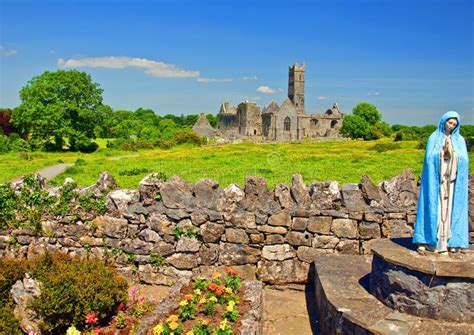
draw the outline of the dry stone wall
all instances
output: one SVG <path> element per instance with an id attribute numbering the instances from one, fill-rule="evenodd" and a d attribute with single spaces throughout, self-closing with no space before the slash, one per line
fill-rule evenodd
<path id="1" fill-rule="evenodd" d="M 23 229 L 0 232 L 0 252 L 2 256 L 29 257 L 45 251 L 62 251 L 74 255 L 104 259 L 124 274 L 142 282 L 151 284 L 172 285 L 180 278 L 208 274 L 221 267 L 233 266 L 247 279 L 258 279 L 268 284 L 306 283 L 310 264 L 318 254 L 368 254 L 374 240 L 384 237 L 404 237 L 411 236 L 415 220 L 418 189 L 415 176 L 409 169 L 391 179 L 375 185 L 368 176 L 363 176 L 360 184 L 345 184 L 341 186 L 336 182 L 315 182 L 307 186 L 300 175 L 293 175 L 290 185 L 280 184 L 270 190 L 263 178 L 248 176 L 244 189 L 232 184 L 222 189 L 214 180 L 204 179 L 192 184 L 176 176 L 164 182 L 152 174 L 142 180 L 138 190 L 112 190 L 107 197 L 107 213 L 87 221 L 77 217 L 67 216 L 43 222 L 43 236 L 36 236 L 33 232 Z M 111 177 L 102 176 L 97 185 Z M 99 192 L 99 188 L 89 187 L 88 190 Z"/>

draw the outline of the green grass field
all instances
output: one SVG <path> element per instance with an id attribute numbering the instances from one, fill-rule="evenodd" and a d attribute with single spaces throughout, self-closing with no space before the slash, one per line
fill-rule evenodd
<path id="1" fill-rule="evenodd" d="M 219 145 L 198 147 L 181 146 L 168 150 L 146 150 L 134 152 L 126 152 L 101 148 L 93 154 L 69 153 L 33 153 L 30 160 L 23 158 L 16 152 L 0 156 L 0 184 L 9 181 L 21 175 L 33 172 L 44 167 L 64 162 L 76 164 L 52 180 L 50 184 L 61 184 L 65 177 L 69 176 L 75 179 L 79 185 L 86 186 L 94 183 L 102 171 L 108 171 L 115 177 L 119 185 L 124 188 L 136 188 L 140 180 L 150 172 L 164 172 L 167 176 L 178 175 L 189 181 L 194 182 L 202 178 L 210 178 L 218 181 L 222 187 L 231 183 L 244 184 L 247 175 L 258 175 L 264 177 L 271 187 L 280 182 L 289 183 L 293 174 L 301 173 L 307 184 L 312 181 L 335 180 L 339 182 L 359 182 L 362 174 L 367 174 L 376 182 L 389 179 L 406 168 L 411 168 L 417 176 L 421 173 L 424 150 L 417 149 L 417 142 L 397 142 L 401 148 L 380 153 L 370 149 L 378 143 L 394 143 L 387 140 L 378 141 L 327 141 L 308 143 L 276 144 L 256 144 L 250 143 Z M 114 160 L 110 158 L 124 155 L 140 155 L 136 157 L 131 157 Z M 470 172 L 473 172 L 474 155 L 470 153 Z"/>

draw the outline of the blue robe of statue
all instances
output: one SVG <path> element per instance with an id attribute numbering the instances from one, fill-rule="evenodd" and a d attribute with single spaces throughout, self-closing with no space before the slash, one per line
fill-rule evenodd
<path id="1" fill-rule="evenodd" d="M 456 118 L 458 123 L 455 129 L 451 133 L 452 146 L 458 157 L 457 174 L 455 182 L 452 206 L 451 229 L 451 236 L 448 241 L 448 247 L 456 247 L 469 248 L 468 235 L 468 157 L 466 143 L 463 137 L 459 134 L 460 124 L 460 118 L 457 112 L 451 111 L 444 114 L 440 120 L 438 127 L 430 136 L 426 148 L 424 159 L 417 213 L 414 235 L 413 236 L 413 243 L 436 246 L 438 241 L 438 234 L 440 186 L 440 154 L 446 138 L 445 131 L 445 124 L 448 119 Z"/>

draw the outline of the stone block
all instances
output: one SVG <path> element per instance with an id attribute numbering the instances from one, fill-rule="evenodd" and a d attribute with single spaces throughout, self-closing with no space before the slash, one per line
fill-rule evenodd
<path id="1" fill-rule="evenodd" d="M 197 255 L 191 254 L 180 253 L 176 253 L 166 258 L 166 262 L 171 265 L 178 269 L 192 269 L 198 266 L 198 257 L 195 256 Z"/>
<path id="2" fill-rule="evenodd" d="M 313 216 L 309 218 L 307 229 L 307 230 L 314 233 L 323 234 L 330 234 L 331 229 L 332 219 L 331 217 L 323 216 Z"/>
<path id="3" fill-rule="evenodd" d="M 301 231 L 305 231 L 307 226 L 308 226 L 309 219 L 304 217 L 293 217 L 292 222 L 291 229 L 294 230 Z"/>
<path id="4" fill-rule="evenodd" d="M 262 225 L 264 226 L 258 226 L 257 230 L 264 233 L 273 234 L 281 234 L 283 235 L 287 233 L 287 229 L 283 227 L 279 227 L 267 225 Z"/>
<path id="5" fill-rule="evenodd" d="M 178 241 L 177 243 L 176 250 L 178 252 L 198 252 L 200 248 L 200 242 L 194 237 L 185 237 L 181 236 Z"/>
<path id="6" fill-rule="evenodd" d="M 289 227 L 291 222 L 291 217 L 288 210 L 283 210 L 282 211 L 269 217 L 268 222 L 269 225 L 276 226 L 282 226 Z"/>
<path id="7" fill-rule="evenodd" d="M 366 222 L 364 221 L 359 223 L 359 234 L 360 238 L 365 239 L 381 238 L 381 231 L 380 226 L 378 223 L 372 222 Z"/>
<path id="8" fill-rule="evenodd" d="M 222 238 L 220 237 L 224 234 L 225 228 L 223 224 L 220 224 L 208 222 L 201 226 L 201 230 L 202 238 L 205 243 L 210 243 L 217 242 Z"/>
<path id="9" fill-rule="evenodd" d="M 412 235 L 412 227 L 408 226 L 405 220 L 394 219 L 390 219 L 388 220 L 383 220 L 382 227 L 382 233 L 384 237 L 394 238 L 395 237 L 411 237 Z"/>
<path id="10" fill-rule="evenodd" d="M 339 243 L 339 239 L 334 236 L 330 236 L 323 235 L 319 236 L 315 236 L 312 242 L 313 248 L 320 249 L 334 249 L 337 245 Z"/>
<path id="11" fill-rule="evenodd" d="M 232 218 L 231 221 L 232 225 L 237 228 L 249 229 L 253 229 L 257 228 L 255 216 L 255 214 L 248 212 L 243 212 L 239 213 L 235 213 Z"/>
<path id="12" fill-rule="evenodd" d="M 297 255 L 298 259 L 307 263 L 312 263 L 314 260 L 316 256 L 317 251 L 313 247 L 299 246 L 297 250 Z"/>
<path id="13" fill-rule="evenodd" d="M 281 244 L 285 243 L 285 239 L 282 235 L 272 234 L 266 236 L 265 243 L 266 245 Z"/>
<path id="14" fill-rule="evenodd" d="M 269 260 L 278 260 L 280 261 L 296 257 L 296 253 L 295 251 L 290 245 L 286 244 L 280 244 L 278 245 L 272 245 L 264 246 L 262 250 L 262 258 Z"/>
<path id="15" fill-rule="evenodd" d="M 311 237 L 312 237 L 310 233 L 305 233 L 290 231 L 286 236 L 286 240 L 290 245 L 299 246 L 311 246 Z"/>
<path id="16" fill-rule="evenodd" d="M 257 244 L 264 243 L 265 237 L 265 235 L 260 233 L 254 233 L 250 234 L 250 243 Z"/>
<path id="17" fill-rule="evenodd" d="M 354 238 L 358 237 L 357 236 L 357 221 L 350 219 L 334 219 L 332 223 L 331 230 L 337 237 Z"/>
<path id="18" fill-rule="evenodd" d="M 336 248 L 336 251 L 342 254 L 347 254 L 358 255 L 359 253 L 359 241 L 357 240 L 340 240 Z"/>
<path id="19" fill-rule="evenodd" d="M 220 245 L 211 243 L 209 244 L 203 244 L 200 248 L 199 253 L 200 263 L 204 265 L 212 265 L 217 263 L 219 258 L 219 246 Z"/>
<path id="20" fill-rule="evenodd" d="M 367 221 L 379 223 L 382 223 L 383 217 L 383 215 L 372 212 L 365 212 L 364 216 L 364 220 Z"/>
<path id="21" fill-rule="evenodd" d="M 257 278 L 266 283 L 274 285 L 279 285 L 293 283 L 306 283 L 308 278 L 309 264 L 304 262 L 302 262 L 295 258 L 282 261 L 277 261 L 263 260 L 258 262 L 257 267 Z"/>
<path id="22" fill-rule="evenodd" d="M 253 248 L 247 245 L 236 244 L 230 243 L 224 243 L 220 242 L 219 261 L 220 263 L 226 265 L 234 265 L 253 264 L 257 263 L 258 260 L 261 253 L 260 249 Z"/>
<path id="23" fill-rule="evenodd" d="M 245 230 L 241 229 L 238 229 L 228 228 L 225 230 L 225 234 L 227 242 L 234 243 L 247 244 L 249 243 L 249 239 L 247 234 L 246 234 Z"/>

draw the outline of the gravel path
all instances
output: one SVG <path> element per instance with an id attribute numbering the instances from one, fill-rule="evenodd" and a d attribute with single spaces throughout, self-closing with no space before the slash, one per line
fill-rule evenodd
<path id="1" fill-rule="evenodd" d="M 46 179 L 49 180 L 53 179 L 55 177 L 66 170 L 66 168 L 73 166 L 75 164 L 69 163 L 63 163 L 44 168 L 36 172 L 37 173 Z"/>

